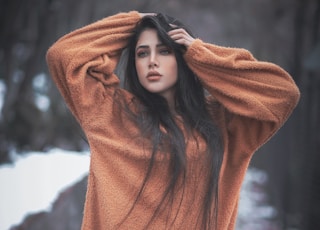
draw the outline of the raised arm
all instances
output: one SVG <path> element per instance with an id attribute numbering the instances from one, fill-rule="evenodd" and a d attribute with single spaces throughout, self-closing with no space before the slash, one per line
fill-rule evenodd
<path id="1" fill-rule="evenodd" d="M 131 12 L 127 13 L 122 13 L 109 17 L 103 19 L 74 31 L 64 36 L 51 46 L 47 53 L 47 61 L 50 73 L 69 107 L 77 119 L 81 121 L 81 110 L 89 109 L 93 106 L 97 106 L 104 101 L 106 95 L 108 90 L 112 92 L 119 83 L 117 76 L 115 76 L 114 71 L 122 51 L 127 44 L 127 40 L 136 24 L 140 20 L 140 16 L 138 12 Z"/>
<path id="2" fill-rule="evenodd" d="M 192 44 L 186 53 L 185 57 L 191 69 L 198 75 L 204 86 L 212 95 L 232 113 L 260 120 L 282 123 L 291 112 L 296 105 L 300 95 L 297 87 L 288 73 L 278 66 L 272 63 L 257 61 L 250 52 L 244 49 L 222 47 L 202 42 L 201 40 L 197 39 Z"/>
<path id="3" fill-rule="evenodd" d="M 228 48 L 205 43 L 197 39 L 188 47 L 185 58 L 189 66 L 196 74 L 204 86 L 208 91 L 225 109 L 230 119 L 227 125 L 227 131 L 233 143 L 238 143 L 235 148 L 243 148 L 243 152 L 254 151 L 275 133 L 287 119 L 297 104 L 300 94 L 298 88 L 289 74 L 277 65 L 270 63 L 257 61 L 250 52 L 244 49 L 232 48 Z"/>

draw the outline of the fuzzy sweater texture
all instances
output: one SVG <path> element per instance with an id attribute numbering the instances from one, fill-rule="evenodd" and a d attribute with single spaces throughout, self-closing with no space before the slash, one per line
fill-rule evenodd
<path id="1" fill-rule="evenodd" d="M 162 156 L 157 159 L 145 189 L 130 214 L 120 226 L 119 224 L 131 208 L 141 186 L 150 160 L 151 143 L 149 139 L 144 137 L 138 127 L 114 101 L 115 92 L 122 92 L 125 102 L 129 103 L 135 96 L 119 87 L 119 80 L 114 72 L 122 51 L 140 18 L 138 12 L 133 11 L 128 13 L 120 13 L 103 19 L 72 32 L 62 37 L 48 50 L 47 61 L 51 75 L 70 109 L 80 124 L 86 135 L 90 146 L 91 158 L 82 230 L 131 229 L 144 229 L 154 212 L 168 179 L 168 159 Z M 215 110 L 215 119 L 222 132 L 224 147 L 224 155 L 219 184 L 219 210 L 217 226 L 219 230 L 234 229 L 237 213 L 238 199 L 243 179 L 253 153 L 271 137 L 287 119 L 298 102 L 299 90 L 288 73 L 278 66 L 272 63 L 257 61 L 246 49 L 228 48 L 206 43 L 197 38 L 189 47 L 184 55 L 187 64 L 199 78 L 205 88 L 218 104 Z M 207 177 L 204 154 L 205 144 L 201 137 L 186 139 L 187 168 L 185 186 L 177 191 L 173 204 L 161 210 L 147 229 L 200 229 L 199 224 L 200 205 L 204 194 L 204 182 Z"/>

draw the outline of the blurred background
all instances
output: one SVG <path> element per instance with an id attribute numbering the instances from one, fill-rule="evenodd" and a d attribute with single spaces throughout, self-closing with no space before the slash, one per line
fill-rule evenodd
<path id="1" fill-rule="evenodd" d="M 87 151 L 88 147 L 78 125 L 71 115 L 50 78 L 45 60 L 46 51 L 53 42 L 70 31 L 107 16 L 120 12 L 135 10 L 142 12 L 163 12 L 176 17 L 189 26 L 196 36 L 205 41 L 219 45 L 245 48 L 251 51 L 257 59 L 273 62 L 281 66 L 291 74 L 301 90 L 301 99 L 297 108 L 282 129 L 264 146 L 254 155 L 250 167 L 265 171 L 268 176 L 268 182 L 263 189 L 268 193 L 269 201 L 277 209 L 277 214 L 273 221 L 277 223 L 277 228 L 259 228 L 263 229 L 306 230 L 320 229 L 320 69 L 320 0 L 314 0 L 132 0 L 0 0 L 0 165 L 14 164 L 13 153 L 20 154 L 35 151 L 45 154 L 54 148 L 77 152 Z M 81 218 L 86 180 L 85 178 L 65 192 L 77 205 L 74 212 L 75 227 L 65 227 L 63 218 L 72 219 L 66 214 L 67 206 L 60 206 L 60 214 L 50 218 L 62 224 L 59 228 L 40 224 L 41 220 L 49 220 L 48 213 L 39 213 L 28 218 L 17 229 L 78 229 Z M 0 219 L 6 213 L 0 213 Z M 69 203 L 59 201 L 65 205 Z"/>

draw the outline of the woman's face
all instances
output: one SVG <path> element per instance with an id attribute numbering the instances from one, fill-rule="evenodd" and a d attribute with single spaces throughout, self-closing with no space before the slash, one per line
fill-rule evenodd
<path id="1" fill-rule="evenodd" d="M 145 29 L 141 34 L 137 42 L 135 53 L 135 64 L 137 72 L 138 77 L 141 84 L 145 89 L 152 93 L 156 93 L 162 96 L 168 100 L 173 100 L 174 96 L 175 85 L 177 81 L 178 77 L 177 64 L 176 60 L 175 55 L 172 50 L 163 44 L 159 39 L 157 33 L 155 29 Z"/>

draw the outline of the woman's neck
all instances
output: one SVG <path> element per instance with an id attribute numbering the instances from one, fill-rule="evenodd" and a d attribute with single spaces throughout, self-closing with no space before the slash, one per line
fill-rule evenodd
<path id="1" fill-rule="evenodd" d="M 176 107 L 175 97 L 175 93 L 172 89 L 172 91 L 169 91 L 164 94 L 161 94 L 161 96 L 165 98 L 168 104 L 169 109 L 173 116 L 177 114 Z"/>

